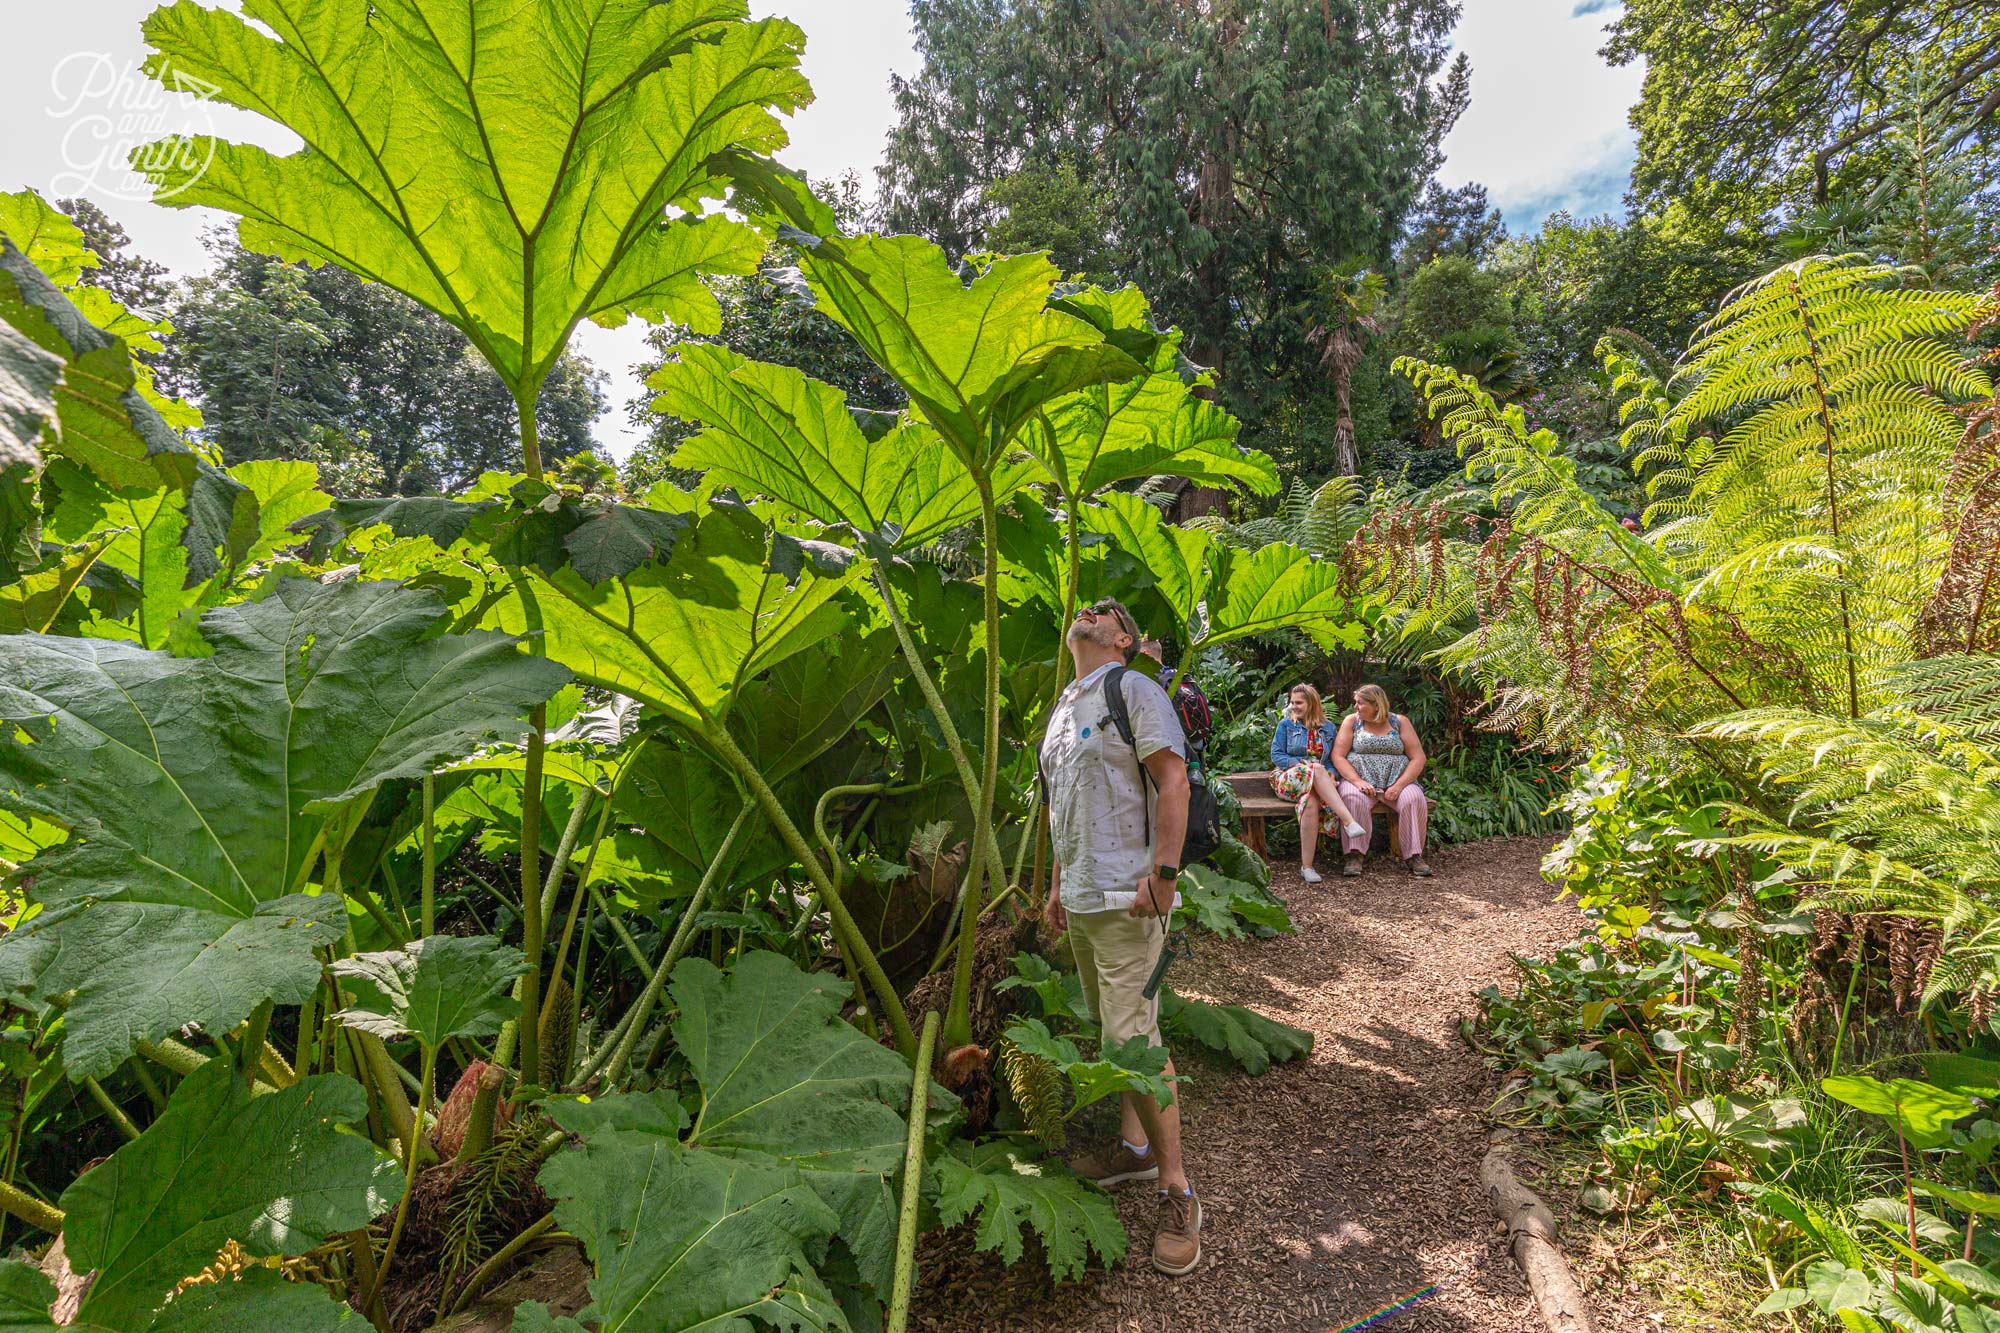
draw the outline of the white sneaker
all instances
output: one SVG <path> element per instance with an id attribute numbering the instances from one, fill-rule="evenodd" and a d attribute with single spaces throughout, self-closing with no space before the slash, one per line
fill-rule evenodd
<path id="1" fill-rule="evenodd" d="M 1308 866 L 1301 866 L 1301 878 L 1308 883 L 1321 883 L 1322 877 L 1315 868 Z"/>

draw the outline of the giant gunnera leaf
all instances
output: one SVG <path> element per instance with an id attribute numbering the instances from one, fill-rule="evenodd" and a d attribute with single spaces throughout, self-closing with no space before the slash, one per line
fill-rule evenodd
<path id="1" fill-rule="evenodd" d="M 721 851 L 745 799 L 709 755 L 691 747 L 678 747 L 663 738 L 650 738 L 636 744 L 627 770 L 612 799 L 617 831 L 610 837 L 618 858 L 598 857 L 597 875 L 623 883 L 646 906 L 656 901 L 665 883 L 676 897 L 686 898 Z M 727 884 L 767 884 L 792 861 L 791 854 L 758 810 L 735 841 L 729 862 L 721 869 Z M 769 780 L 779 780 L 765 768 Z"/>
<path id="2" fill-rule="evenodd" d="M 291 579 L 262 601 L 212 610 L 199 623 L 210 657 L 178 657 L 120 642 L 24 635 L 0 637 L 0 805 L 62 825 L 72 836 L 22 867 L 41 914 L 0 940 L 0 988 L 24 1002 L 66 1010 L 65 1065 L 73 1075 L 106 1074 L 142 1042 L 189 1023 L 227 1031 L 263 1000 L 301 1004 L 320 979 L 313 949 L 339 937 L 345 911 L 339 899 L 305 893 L 324 813 L 393 779 L 414 778 L 510 729 L 568 679 L 560 666 L 520 653 L 516 640 L 498 633 L 436 634 L 446 610 L 431 595 L 384 583 L 331 584 Z"/>
<path id="3" fill-rule="evenodd" d="M 0 1260 L 0 1333 L 55 1333 L 60 1328 L 67 1328 L 72 1333 L 111 1333 L 100 1326 L 75 1324 L 58 1327 L 49 1312 L 57 1296 L 55 1285 L 35 1265 L 15 1259 Z"/>
<path id="4" fill-rule="evenodd" d="M 593 1302 L 577 1315 L 577 1323 L 609 1333 L 673 1333 L 695 1329 L 720 1333 L 752 1333 L 761 1326 L 811 1330 L 847 1330 L 848 1324 L 816 1267 L 840 1222 L 792 1164 L 761 1155 L 712 1152 L 686 1146 L 662 1125 L 628 1129 L 618 1103 L 664 1097 L 612 1097 L 595 1104 L 557 1103 L 550 1109 L 558 1124 L 584 1137 L 584 1144 L 559 1154 L 537 1177 L 543 1189 L 556 1199 L 556 1223 L 583 1241 L 597 1272 L 589 1284 Z M 531 1311 L 526 1322 L 517 1316 L 516 1329 L 537 1327 Z"/>
<path id="5" fill-rule="evenodd" d="M 1184 629 L 1184 639 L 1194 648 L 1286 628 L 1300 629 L 1324 648 L 1357 647 L 1363 639 L 1358 598 L 1342 575 L 1338 563 L 1284 543 L 1272 543 L 1252 552 L 1229 547 L 1207 532 L 1167 525 L 1158 510 L 1134 495 L 1112 492 L 1079 511 L 1085 529 L 1109 537 L 1118 548 L 1136 555 L 1155 576 L 1155 586 Z"/>
<path id="6" fill-rule="evenodd" d="M 1022 435 L 1068 503 L 1075 504 L 1119 481 L 1158 475 L 1182 476 L 1206 486 L 1249 489 L 1266 496 L 1278 489 L 1277 469 L 1268 456 L 1236 445 L 1240 422 L 1218 404 L 1196 395 L 1213 377 L 1192 372 L 1180 351 L 1181 331 L 1154 327 L 1146 298 L 1133 287 L 1110 292 L 1091 287 L 1053 304 L 1098 326 L 1113 344 L 1127 347 L 1143 363 L 1146 373 L 1120 381 L 1091 384 L 1050 404 Z"/>
<path id="7" fill-rule="evenodd" d="M 571 668 L 582 680 L 628 696 L 697 733 L 726 718 L 741 690 L 760 673 L 838 634 L 849 618 L 836 599 L 861 571 L 841 550 L 773 534 L 754 513 L 740 506 L 716 505 L 678 537 L 667 555 L 648 560 L 616 579 L 593 584 L 568 564 L 525 566 L 511 596 L 495 606 L 490 619 L 511 632 L 542 632 L 542 651 Z"/>
<path id="8" fill-rule="evenodd" d="M 178 1295 L 148 1327 L 146 1333 L 363 1333 L 371 1328 L 367 1319 L 315 1282 L 286 1280 L 273 1271 L 251 1270 L 233 1278 L 190 1286 Z"/>
<path id="9" fill-rule="evenodd" d="M 361 1135 L 341 1132 L 340 1126 L 364 1119 L 367 1107 L 361 1086 L 343 1075 L 315 1075 L 270 1095 L 254 1096 L 230 1061 L 215 1058 L 181 1081 L 166 1111 L 141 1135 L 72 1183 L 60 1198 L 69 1260 L 76 1270 L 96 1269 L 96 1277 L 77 1315 L 80 1320 L 134 1333 L 147 1329 L 179 1281 L 202 1270 L 231 1239 L 253 1257 L 303 1254 L 329 1235 L 359 1228 L 396 1202 L 402 1175 L 395 1162 Z M 173 1327 L 210 1327 L 163 1317 Z"/>
<path id="10" fill-rule="evenodd" d="M 157 348 L 157 326 L 126 311 L 101 290 L 77 285 L 85 270 L 98 264 L 75 224 L 31 191 L 0 195 L 0 582 L 11 581 L 39 563 L 37 481 L 46 455 L 65 455 L 106 487 L 159 494 L 187 516 L 172 538 L 184 547 L 183 575 L 208 576 L 215 569 L 218 548 L 230 547 L 232 524 L 253 522 L 254 502 L 242 486 L 202 459 L 176 433 L 161 409 L 173 412 L 176 424 L 198 423 L 200 417 L 153 392 L 147 368 L 133 356 L 135 345 Z"/>
<path id="11" fill-rule="evenodd" d="M 142 393 L 145 373 L 124 338 L 94 323 L 57 283 L 74 284 L 85 265 L 93 261 L 75 224 L 31 193 L 0 195 L 0 322 L 45 354 L 26 363 L 10 355 L 9 370 L 33 384 L 44 382 L 52 360 L 61 375 L 40 392 L 53 397 L 53 413 L 41 408 L 30 413 L 53 427 L 62 450 L 111 486 L 192 485 L 199 459 Z M 108 303 L 92 302 L 104 306 L 98 313 L 114 317 L 125 312 Z"/>
<path id="12" fill-rule="evenodd" d="M 702 207 L 722 194 L 730 161 L 776 150 L 787 140 L 778 116 L 806 104 L 811 92 L 797 68 L 804 37 L 785 20 L 747 21 L 745 0 L 538 0 L 534 3 L 439 4 L 421 0 L 247 0 L 240 13 L 182 0 L 155 11 L 144 25 L 153 77 L 200 80 L 216 100 L 274 120 L 304 141 L 291 155 L 202 137 L 175 154 L 141 151 L 135 158 L 169 206 L 209 205 L 239 216 L 245 245 L 292 260 L 331 262 L 407 294 L 460 328 L 522 402 L 530 400 L 583 317 L 615 326 L 633 314 L 716 332 L 720 311 L 701 275 L 752 271 L 763 241 L 752 227 Z"/>
<path id="13" fill-rule="evenodd" d="M 701 1085 L 704 1099 L 690 1141 L 712 1148 L 754 1150 L 788 1158 L 841 1219 L 840 1236 L 852 1252 L 865 1284 L 886 1295 L 893 1267 L 896 1207 L 886 1182 L 905 1152 L 911 1073 L 907 1062 L 838 1017 L 850 987 L 824 974 L 802 972 L 777 953 L 751 953 L 726 974 L 699 959 L 681 963 L 670 988 L 680 1012 L 673 1035 Z"/>
<path id="14" fill-rule="evenodd" d="M 1060 274 L 1045 254 L 1018 255 L 995 260 L 966 283 L 938 245 L 917 236 L 801 237 L 800 264 L 820 310 L 849 330 L 877 363 L 906 390 L 918 415 L 935 429 L 967 469 L 987 475 L 1002 465 L 1018 434 L 1053 400 L 1087 385 L 1136 376 L 1143 368 L 1089 322 L 1048 304 Z"/>
<path id="15" fill-rule="evenodd" d="M 715 344 L 687 344 L 647 382 L 660 392 L 655 409 L 704 426 L 675 451 L 674 465 L 710 473 L 723 483 L 783 501 L 822 522 L 847 524 L 862 533 L 883 533 L 897 550 L 920 545 L 980 517 L 980 497 L 974 476 L 928 423 L 903 417 L 881 439 L 869 440 L 840 390 L 789 367 L 751 361 Z M 1026 459 L 998 464 L 991 488 L 1001 502 L 1035 478 L 1036 466 Z"/>
<path id="16" fill-rule="evenodd" d="M 188 446 L 175 427 L 200 425 L 200 412 L 159 393 L 137 352 L 158 352 L 166 324 L 123 306 L 83 279 L 99 262 L 76 225 L 31 190 L 0 195 L 0 581 L 36 565 L 36 483 L 42 455 L 69 458 L 82 476 L 148 508 L 161 559 L 178 560 L 170 586 L 147 586 L 149 598 L 167 598 L 245 557 L 244 542 L 258 527 L 258 501 L 249 489 Z M 61 544 L 83 541 L 91 532 L 71 532 Z M 43 384 L 51 367 L 59 377 Z"/>
<path id="17" fill-rule="evenodd" d="M 35 486 L 42 462 L 38 445 L 55 414 L 55 390 L 62 376 L 63 362 L 4 319 L 0 321 L 0 580 L 11 580 L 38 562 Z M 6 249 L 0 249 L 0 265 L 12 260 Z M 0 237 L 0 247 L 12 248 Z"/>
<path id="18" fill-rule="evenodd" d="M 902 1163 L 910 1065 L 839 1018 L 849 987 L 830 974 L 804 973 L 781 955 L 751 952 L 726 973 L 697 958 L 682 961 L 673 977 L 674 1039 L 700 1085 L 701 1103 L 691 1125 L 678 1099 L 665 1094 L 612 1096 L 587 1105 L 551 1102 L 549 1115 L 586 1141 L 544 1167 L 539 1182 L 557 1201 L 557 1223 L 584 1240 L 598 1272 L 581 1323 L 658 1333 L 691 1328 L 752 1331 L 751 1321 L 783 1327 L 846 1329 L 848 1324 L 821 1274 L 837 1235 L 870 1301 L 886 1299 L 893 1270 L 895 1210 L 887 1179 Z M 525 1312 L 516 1329 L 570 1326 L 535 1322 Z"/>

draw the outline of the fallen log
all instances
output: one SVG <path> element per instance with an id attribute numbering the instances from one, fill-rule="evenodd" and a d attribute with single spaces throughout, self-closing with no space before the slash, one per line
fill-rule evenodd
<path id="1" fill-rule="evenodd" d="M 1557 1229 L 1554 1218 L 1540 1198 L 1515 1178 L 1511 1160 L 1504 1146 L 1492 1146 L 1481 1162 L 1479 1176 L 1498 1216 L 1507 1229 L 1512 1256 L 1526 1278 L 1538 1308 L 1550 1333 L 1595 1333 L 1586 1302 L 1556 1241 Z"/>

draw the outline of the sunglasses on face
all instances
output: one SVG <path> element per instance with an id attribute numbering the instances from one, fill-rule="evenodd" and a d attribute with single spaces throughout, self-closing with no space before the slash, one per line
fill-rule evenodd
<path id="1" fill-rule="evenodd" d="M 1095 618 L 1108 615 L 1114 617 L 1122 630 L 1136 638 L 1136 628 L 1128 618 L 1114 606 L 1103 604 L 1079 607 L 1075 617 L 1080 620 L 1086 617 Z"/>

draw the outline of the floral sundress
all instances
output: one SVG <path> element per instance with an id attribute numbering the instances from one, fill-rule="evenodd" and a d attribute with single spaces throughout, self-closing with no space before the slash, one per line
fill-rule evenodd
<path id="1" fill-rule="evenodd" d="M 1311 797 L 1314 775 L 1325 768 L 1318 759 L 1307 759 L 1286 767 L 1274 767 L 1269 774 L 1273 790 L 1279 797 L 1293 802 L 1297 816 L 1302 818 Z M 1306 752 L 1315 755 L 1322 752 L 1321 727 L 1308 727 Z"/>

